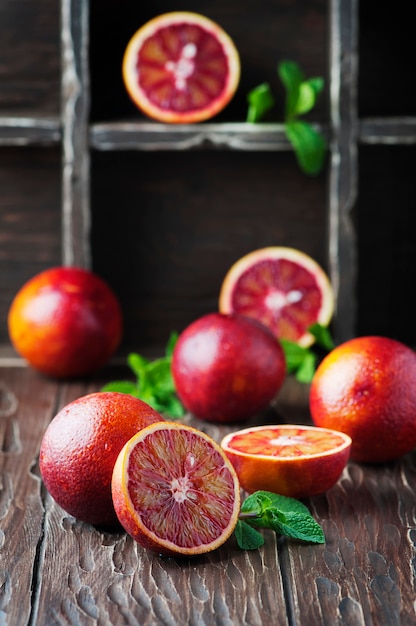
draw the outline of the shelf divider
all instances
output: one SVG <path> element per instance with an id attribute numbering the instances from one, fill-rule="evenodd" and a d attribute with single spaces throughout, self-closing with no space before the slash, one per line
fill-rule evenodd
<path id="1" fill-rule="evenodd" d="M 62 75 L 61 113 L 62 121 L 62 261 L 64 265 L 74 265 L 87 268 L 91 267 L 90 234 L 90 174 L 89 129 L 90 88 L 89 71 L 89 0 L 61 0 L 61 53 Z"/>
<path id="2" fill-rule="evenodd" d="M 356 315 L 356 296 L 357 252 L 356 235 L 351 216 L 352 209 L 356 201 L 358 189 L 358 165 L 357 152 L 358 130 L 357 106 L 358 62 L 358 0 L 330 0 L 330 95 L 332 138 L 330 161 L 328 211 L 328 258 L 330 278 L 335 291 L 336 301 L 336 308 L 334 320 L 334 338 L 336 343 L 342 342 L 355 336 Z"/>

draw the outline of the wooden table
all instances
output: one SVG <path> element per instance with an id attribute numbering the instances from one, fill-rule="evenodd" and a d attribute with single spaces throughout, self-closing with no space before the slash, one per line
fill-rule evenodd
<path id="1" fill-rule="evenodd" d="M 0 623 L 5 626 L 93 625 L 106 626 L 141 625 L 290 625 L 416 625 L 415 559 L 416 529 L 416 453 L 410 454 L 397 462 L 377 467 L 350 463 L 337 485 L 324 495 L 306 501 L 314 517 L 323 527 L 326 537 L 325 545 L 303 545 L 278 538 L 270 531 L 265 531 L 265 545 L 257 551 L 239 551 L 233 538 L 219 550 L 205 556 L 181 560 L 162 558 L 140 548 L 124 533 L 102 532 L 69 516 L 52 501 L 41 482 L 38 467 L 39 444 L 47 424 L 63 405 L 113 379 L 111 372 L 102 372 L 99 378 L 81 382 L 59 383 L 47 379 L 23 366 L 3 366 L 0 370 Z M 283 392 L 275 410 L 263 420 L 308 422 L 306 395 L 294 385 Z M 227 429 L 203 423 L 188 416 L 184 421 L 203 428 L 218 441 Z"/>

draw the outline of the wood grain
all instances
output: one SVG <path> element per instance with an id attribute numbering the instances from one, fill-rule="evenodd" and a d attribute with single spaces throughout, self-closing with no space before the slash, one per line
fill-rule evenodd
<path id="1" fill-rule="evenodd" d="M 88 626 L 177 624 L 230 626 L 235 623 L 252 626 L 270 623 L 305 626 L 320 624 L 335 626 L 411 626 L 416 620 L 414 567 L 416 544 L 415 504 L 416 472 L 416 452 L 394 463 L 372 466 L 349 463 L 338 484 L 325 494 L 305 501 L 315 518 L 323 527 L 327 539 L 324 545 L 301 544 L 276 537 L 271 531 L 264 531 L 265 545 L 258 551 L 240 551 L 232 538 L 218 551 L 193 559 L 167 559 L 143 550 L 123 532 L 100 530 L 68 516 L 45 491 L 40 479 L 37 460 L 40 442 L 46 426 L 59 409 L 75 398 L 98 389 L 115 375 L 114 371 L 104 370 L 95 377 L 81 381 L 54 383 L 24 367 L 0 368 L 0 621 L 6 626 L 28 626 L 32 623 Z M 307 421 L 307 391 L 293 382 L 285 387 L 280 400 L 269 413 L 253 418 L 254 422 Z M 202 422 L 187 414 L 184 421 L 203 430 L 219 441 L 231 427 Z"/>
<path id="2" fill-rule="evenodd" d="M 37 457 L 40 438 L 56 407 L 56 383 L 44 381 L 27 369 L 0 369 L 1 392 L 4 400 L 4 393 L 13 394 L 16 400 L 15 412 L 0 416 L 0 622 L 6 625 L 29 624 L 33 600 L 31 591 L 36 585 L 38 551 L 41 545 L 44 529 L 43 517 L 44 511 L 41 494 L 41 484 L 37 469 Z"/>
<path id="3" fill-rule="evenodd" d="M 414 600 L 416 590 L 412 564 L 415 558 L 415 511 L 414 490 L 416 486 L 415 454 L 404 457 L 399 462 L 377 466 L 368 466 L 350 463 L 338 484 L 325 495 L 311 499 L 310 505 L 314 516 L 321 524 L 327 540 L 323 547 L 306 547 L 294 545 L 286 547 L 297 620 L 302 624 L 302 616 L 309 614 L 310 623 L 380 625 L 414 624 L 416 619 Z M 305 588 L 299 587 L 299 580 L 309 579 L 309 585 Z"/>

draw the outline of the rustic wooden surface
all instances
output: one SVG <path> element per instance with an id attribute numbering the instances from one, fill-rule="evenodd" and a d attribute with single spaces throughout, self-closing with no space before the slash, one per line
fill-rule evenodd
<path id="1" fill-rule="evenodd" d="M 314 517 L 323 527 L 326 537 L 325 545 L 315 546 L 286 541 L 265 530 L 265 546 L 253 552 L 240 551 L 232 539 L 218 551 L 193 559 L 166 559 L 143 550 L 122 532 L 102 532 L 65 514 L 46 493 L 39 476 L 38 455 L 40 440 L 49 421 L 62 406 L 79 396 L 97 389 L 114 374 L 103 370 L 99 377 L 83 382 L 55 383 L 24 367 L 0 367 L 0 623 L 5 626 L 60 625 L 100 626 L 118 624 L 141 625 L 248 625 L 279 624 L 290 626 L 328 625 L 335 626 L 410 626 L 416 622 L 414 565 L 416 540 L 415 508 L 416 454 L 411 454 L 394 463 L 374 467 L 349 463 L 338 484 L 325 494 L 306 501 Z M 261 420 L 308 421 L 307 387 L 300 388 L 289 381 L 275 407 Z M 201 427 L 218 440 L 228 428 L 200 422 L 187 415 L 185 421 Z"/>

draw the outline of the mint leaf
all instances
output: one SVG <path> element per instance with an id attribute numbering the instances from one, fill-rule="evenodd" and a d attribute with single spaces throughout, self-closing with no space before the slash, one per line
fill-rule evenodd
<path id="1" fill-rule="evenodd" d="M 179 335 L 176 331 L 175 331 L 170 334 L 166 347 L 165 355 L 170 358 L 172 357 L 173 351 L 178 339 Z"/>
<path id="2" fill-rule="evenodd" d="M 326 149 L 326 142 L 324 137 L 307 122 L 297 120 L 285 122 L 284 126 L 286 135 L 293 147 L 300 167 L 304 172 L 310 175 L 316 175 L 322 170 Z"/>
<path id="3" fill-rule="evenodd" d="M 151 361 L 136 353 L 130 353 L 127 357 L 127 363 L 135 376 L 137 381 L 116 381 L 108 383 L 102 387 L 102 391 L 117 391 L 135 396 L 148 404 L 157 411 L 173 419 L 182 417 L 186 412 L 177 395 L 171 370 L 172 353 L 178 337 L 178 333 L 171 333 L 167 344 L 165 356 Z"/>
<path id="4" fill-rule="evenodd" d="M 251 123 L 259 121 L 270 109 L 272 109 L 275 103 L 274 98 L 271 92 L 270 85 L 267 83 L 263 83 L 256 87 L 249 92 L 247 99 L 249 106 L 246 121 Z"/>
<path id="5" fill-rule="evenodd" d="M 278 66 L 278 74 L 286 90 L 285 118 L 288 120 L 296 116 L 298 112 L 297 107 L 298 107 L 299 97 L 301 86 L 304 81 L 304 76 L 302 71 L 297 63 L 290 61 L 283 61 Z"/>
<path id="6" fill-rule="evenodd" d="M 316 103 L 317 96 L 322 89 L 323 89 L 324 83 L 323 79 L 319 78 L 313 78 L 301 83 L 299 89 L 298 98 L 295 111 L 296 115 L 300 115 L 305 114 L 312 110 Z"/>
<path id="7" fill-rule="evenodd" d="M 317 175 L 322 169 L 326 152 L 326 141 L 323 135 L 309 123 L 298 119 L 302 115 L 311 111 L 315 105 L 318 96 L 324 87 L 324 79 L 320 77 L 314 77 L 306 79 L 300 67 L 296 62 L 285 60 L 278 64 L 278 74 L 286 90 L 284 125 L 286 136 L 293 148 L 299 165 L 303 172 L 309 175 Z M 268 111 L 274 106 L 274 100 L 269 83 L 263 83 L 250 91 L 247 97 L 248 103 L 247 122 L 257 122 Z"/>
<path id="8" fill-rule="evenodd" d="M 285 355 L 287 374 L 294 374 L 296 379 L 302 383 L 310 383 L 315 373 L 317 364 L 318 356 L 313 350 L 314 346 L 308 348 L 301 346 L 295 342 L 281 338 L 280 343 Z M 334 348 L 334 343 L 328 328 L 316 322 L 307 329 L 315 337 L 316 345 L 324 349 L 329 352 Z"/>
<path id="9" fill-rule="evenodd" d="M 107 391 L 123 393 L 132 395 L 136 395 L 137 386 L 134 382 L 128 381 L 114 381 L 109 383 L 108 383 L 102 387 L 101 391 Z"/>
<path id="10" fill-rule="evenodd" d="M 170 358 L 164 357 L 149 363 L 146 368 L 146 377 L 147 383 L 152 389 L 156 389 L 158 393 L 169 394 L 174 392 L 175 388 L 171 372 L 171 362 Z"/>
<path id="11" fill-rule="evenodd" d="M 295 377 L 299 382 L 306 383 L 311 382 L 316 369 L 317 356 L 310 350 L 312 349 L 300 346 L 296 343 L 281 338 L 280 342 L 284 352 L 286 361 L 287 373 L 295 373 Z"/>
<path id="12" fill-rule="evenodd" d="M 281 338 L 280 343 L 284 352 L 286 361 L 287 372 L 290 373 L 296 372 L 302 365 L 303 362 L 309 353 L 310 351 L 309 349 L 301 346 L 295 342 Z"/>
<path id="13" fill-rule="evenodd" d="M 312 381 L 314 374 L 316 370 L 317 357 L 312 351 L 308 351 L 305 357 L 300 365 L 297 370 L 295 376 L 298 381 L 302 383 L 309 383 Z"/>
<path id="14" fill-rule="evenodd" d="M 329 331 L 328 327 L 322 325 L 318 323 L 314 323 L 308 330 L 314 336 L 318 345 L 322 347 L 328 351 L 331 351 L 335 346 L 334 342 Z"/>
<path id="15" fill-rule="evenodd" d="M 137 377 L 141 377 L 146 368 L 149 363 L 149 360 L 140 355 L 136 353 L 130 353 L 127 357 L 127 363 L 130 368 Z"/>
<path id="16" fill-rule="evenodd" d="M 273 530 L 278 534 L 294 539 L 311 543 L 325 543 L 324 533 L 318 523 L 314 520 L 306 506 L 302 503 L 295 499 L 264 491 L 258 491 L 246 498 L 242 505 L 239 521 L 255 528 L 267 528 Z"/>
<path id="17" fill-rule="evenodd" d="M 248 524 L 242 520 L 238 520 L 236 527 L 234 531 L 238 546 L 242 549 L 248 550 L 252 550 L 257 549 L 264 544 L 264 539 L 263 535 Z"/>

